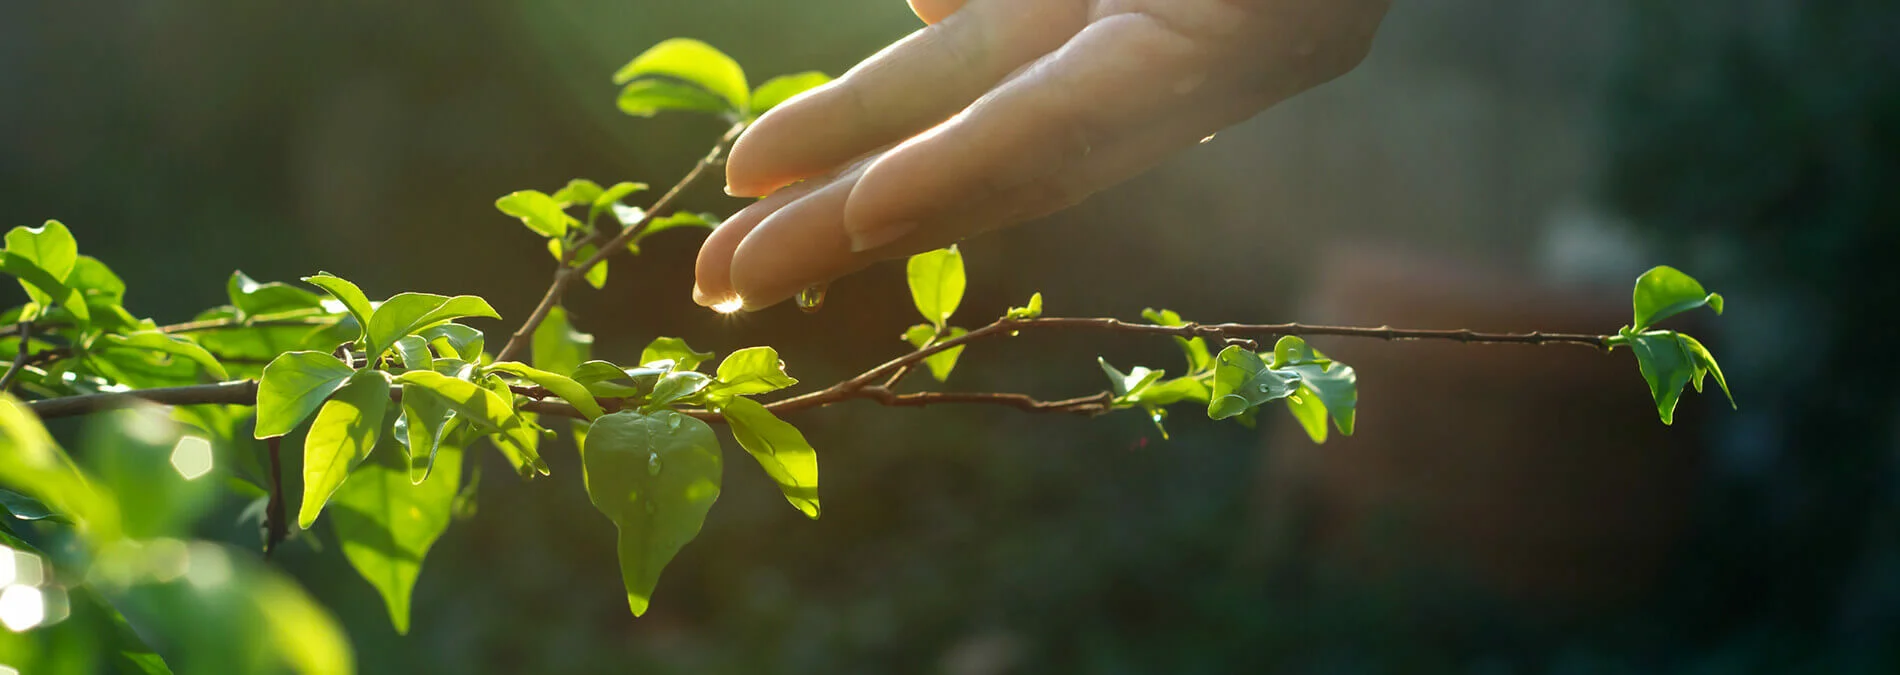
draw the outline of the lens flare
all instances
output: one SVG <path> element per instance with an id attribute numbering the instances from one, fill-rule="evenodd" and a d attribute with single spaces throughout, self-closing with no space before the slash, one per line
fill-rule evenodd
<path id="1" fill-rule="evenodd" d="M 738 312 L 744 308 L 744 300 L 739 297 L 735 296 L 727 300 L 716 304 L 712 306 L 713 311 L 722 314 L 732 314 Z"/>

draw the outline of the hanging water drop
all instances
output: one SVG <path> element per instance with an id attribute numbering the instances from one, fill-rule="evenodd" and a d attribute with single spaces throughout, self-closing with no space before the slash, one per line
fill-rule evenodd
<path id="1" fill-rule="evenodd" d="M 658 453 L 651 453 L 649 459 L 647 470 L 650 476 L 656 476 L 662 471 L 662 463 Z"/>
<path id="2" fill-rule="evenodd" d="M 820 283 L 810 286 L 799 292 L 795 298 L 795 303 L 804 313 L 815 313 L 821 309 L 825 300 L 828 285 Z"/>

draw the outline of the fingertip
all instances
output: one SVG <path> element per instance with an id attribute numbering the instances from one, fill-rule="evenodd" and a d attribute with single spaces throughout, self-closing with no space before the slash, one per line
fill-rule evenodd
<path id="1" fill-rule="evenodd" d="M 935 24 L 962 8 L 967 0 L 909 0 L 909 4 L 916 16 L 927 24 Z"/>
<path id="2" fill-rule="evenodd" d="M 748 206 L 729 217 L 709 234 L 703 242 L 695 263 L 695 281 L 692 294 L 695 304 L 711 307 L 729 302 L 737 296 L 730 279 L 735 251 L 748 234 L 770 215 L 803 194 L 807 190 L 787 189 Z"/>

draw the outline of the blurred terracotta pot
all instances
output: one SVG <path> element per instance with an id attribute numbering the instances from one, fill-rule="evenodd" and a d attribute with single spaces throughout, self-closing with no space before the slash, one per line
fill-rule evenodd
<path id="1" fill-rule="evenodd" d="M 1607 354 L 1582 346 L 1475 345 L 1318 338 L 1315 346 L 1357 368 L 1361 408 L 1356 436 L 1314 445 L 1282 412 L 1273 418 L 1257 507 L 1271 555 L 1295 576 L 1421 597 L 1451 594 L 1452 606 L 1500 606 L 1510 613 L 1555 620 L 1588 616 L 1639 600 L 1652 587 L 1684 528 L 1699 471 L 1696 415 L 1685 404 L 1673 428 L 1660 424 L 1629 352 Z M 1326 256 L 1296 318 L 1304 322 L 1517 332 L 1533 330 L 1607 333 L 1628 322 L 1628 287 L 1569 290 L 1537 288 L 1502 270 L 1415 254 L 1352 249 Z"/>

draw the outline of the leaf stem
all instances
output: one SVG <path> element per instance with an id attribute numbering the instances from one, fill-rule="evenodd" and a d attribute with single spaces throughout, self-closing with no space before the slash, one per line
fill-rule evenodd
<path id="1" fill-rule="evenodd" d="M 23 320 L 18 324 L 17 331 L 19 338 L 15 358 L 4 374 L 0 376 L 0 394 L 9 391 L 14 381 L 25 366 L 29 359 L 30 340 L 33 326 L 31 320 Z"/>
<path id="2" fill-rule="evenodd" d="M 597 248 L 596 252 L 575 266 L 564 265 L 556 273 L 546 293 L 525 322 L 516 330 L 496 357 L 497 361 L 519 360 L 520 353 L 531 343 L 533 333 L 559 303 L 570 285 L 644 232 L 659 215 L 672 207 L 673 203 L 711 167 L 717 165 L 725 152 L 745 128 L 744 121 L 734 124 L 726 133 L 687 173 L 645 211 L 640 220 L 622 230 L 617 236 Z"/>
<path id="3" fill-rule="evenodd" d="M 288 525 L 286 520 L 285 497 L 282 481 L 281 455 L 280 448 L 282 436 L 274 436 L 267 439 L 271 479 L 271 489 L 268 499 L 266 511 L 266 539 L 264 547 L 264 557 L 268 560 L 276 548 L 288 535 Z"/>

